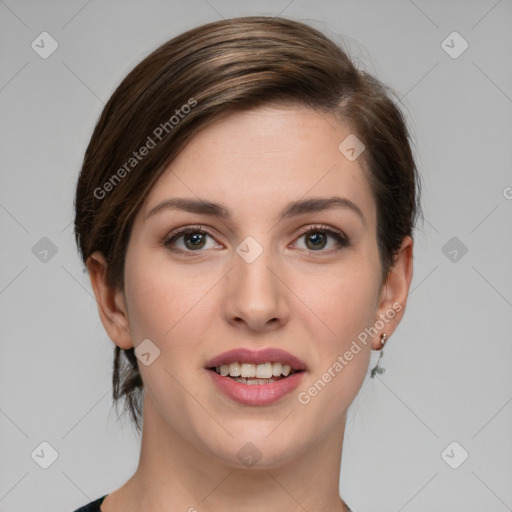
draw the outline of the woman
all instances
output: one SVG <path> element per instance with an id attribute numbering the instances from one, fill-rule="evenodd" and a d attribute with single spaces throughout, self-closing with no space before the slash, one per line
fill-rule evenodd
<path id="1" fill-rule="evenodd" d="M 370 355 L 381 349 L 402 319 L 412 275 L 412 234 L 418 208 L 418 178 L 406 125 L 385 87 L 369 74 L 356 69 L 346 53 L 322 34 L 304 24 L 280 18 L 246 17 L 208 24 L 182 34 L 158 48 L 131 71 L 111 97 L 98 122 L 86 152 L 77 188 L 75 230 L 79 251 L 88 270 L 103 325 L 115 345 L 114 400 L 122 398 L 143 438 L 138 469 L 124 486 L 79 510 L 113 512 L 267 510 L 350 511 L 339 495 L 340 462 L 347 411 L 369 371 Z"/>

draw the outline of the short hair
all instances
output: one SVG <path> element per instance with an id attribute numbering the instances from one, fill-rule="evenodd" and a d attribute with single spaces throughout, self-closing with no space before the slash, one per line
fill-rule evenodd
<path id="1" fill-rule="evenodd" d="M 75 206 L 75 238 L 83 263 L 96 250 L 102 251 L 107 263 L 106 279 L 109 286 L 123 290 L 125 255 L 134 218 L 158 178 L 200 129 L 231 113 L 271 104 L 304 106 L 337 117 L 366 147 L 360 158 L 376 202 L 377 220 L 377 240 L 384 281 L 405 235 L 411 236 L 419 210 L 419 179 L 411 146 L 411 137 L 398 104 L 392 99 L 393 91 L 367 72 L 358 68 L 341 46 L 305 23 L 277 17 L 250 16 L 209 23 L 190 30 L 164 43 L 145 58 L 122 80 L 103 109 L 86 150 L 76 189 Z M 136 428 L 140 431 L 143 385 L 133 348 L 122 350 L 116 346 L 114 350 L 113 387 L 114 403 L 125 396 L 125 411 L 129 409 Z M 134 157 L 134 151 L 145 153 L 143 158 Z"/>

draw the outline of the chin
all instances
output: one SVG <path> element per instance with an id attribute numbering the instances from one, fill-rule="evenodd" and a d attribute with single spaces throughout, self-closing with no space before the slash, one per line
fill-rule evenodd
<path id="1" fill-rule="evenodd" d="M 305 439 L 298 439 L 286 429 L 278 433 L 275 422 L 270 429 L 266 421 L 264 428 L 257 428 L 254 424 L 244 429 L 240 426 L 236 433 L 232 432 L 233 438 L 224 436 L 220 443 L 209 447 L 210 452 L 228 466 L 232 468 L 256 471 L 264 469 L 274 469 L 285 465 L 291 462 L 302 452 L 306 449 Z M 205 440 L 207 447 L 211 440 Z"/>

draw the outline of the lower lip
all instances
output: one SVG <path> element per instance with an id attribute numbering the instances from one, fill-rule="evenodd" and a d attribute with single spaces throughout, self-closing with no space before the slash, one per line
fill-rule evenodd
<path id="1" fill-rule="evenodd" d="M 304 371 L 297 372 L 283 379 L 267 384 L 259 384 L 249 385 L 235 381 L 231 378 L 222 376 L 212 370 L 207 370 L 215 384 L 221 392 L 229 398 L 244 405 L 268 405 L 276 402 L 297 388 L 302 378 Z"/>

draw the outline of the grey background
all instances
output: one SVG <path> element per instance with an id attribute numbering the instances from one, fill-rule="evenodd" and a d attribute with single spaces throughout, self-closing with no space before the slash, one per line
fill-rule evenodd
<path id="1" fill-rule="evenodd" d="M 185 30 L 209 21 L 241 15 L 270 14 L 306 21 L 339 41 L 342 37 L 355 60 L 400 93 L 415 137 L 418 162 L 423 178 L 425 222 L 416 233 L 415 272 L 405 318 L 385 349 L 385 373 L 366 383 L 349 414 L 341 472 L 341 494 L 355 512 L 478 512 L 512 511 L 512 342 L 512 274 L 509 267 L 512 260 L 512 66 L 512 1 L 307 1 L 297 0 L 236 2 L 232 0 L 148 1 L 0 1 L 0 121 L 1 161 L 0 220 L 2 239 L 0 274 L 1 341 L 0 378 L 0 512 L 71 510 L 122 485 L 136 469 L 140 444 L 127 419 L 119 422 L 111 405 L 111 370 L 113 346 L 100 323 L 90 285 L 77 256 L 72 230 L 74 187 L 86 145 L 105 102 L 126 73 L 159 44 Z M 47 60 L 40 57 L 30 45 L 45 30 L 60 46 Z M 459 58 L 452 58 L 440 44 L 455 30 L 470 44 Z M 50 456 L 44 441 L 55 449 L 59 457 L 45 470 L 36 462 Z M 459 463 L 462 448 L 468 452 L 469 458 L 455 470 L 447 462 Z M 446 455 L 441 453 L 454 440 L 460 445 Z M 448 44 L 460 50 L 460 39 Z"/>

